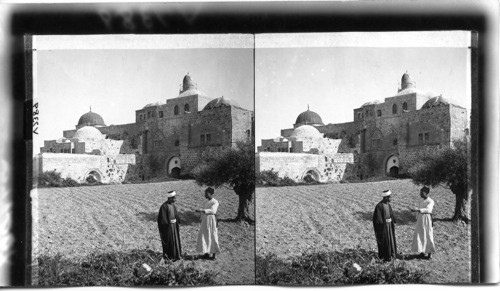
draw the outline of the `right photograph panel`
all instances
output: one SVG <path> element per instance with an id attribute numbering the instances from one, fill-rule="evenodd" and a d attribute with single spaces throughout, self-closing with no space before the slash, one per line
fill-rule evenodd
<path id="1" fill-rule="evenodd" d="M 255 67 L 256 209 L 256 283 L 268 285 L 300 285 L 450 283 L 471 283 L 471 246 L 478 242 L 471 241 L 471 202 L 473 195 L 470 184 L 471 33 L 465 31 L 437 32 L 373 32 L 351 33 L 275 34 L 256 35 Z"/>

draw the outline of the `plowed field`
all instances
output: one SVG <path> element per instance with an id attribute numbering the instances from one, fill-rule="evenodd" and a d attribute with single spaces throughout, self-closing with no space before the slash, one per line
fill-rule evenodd
<path id="1" fill-rule="evenodd" d="M 138 249 L 150 249 L 162 253 L 156 219 L 159 208 L 166 199 L 165 195 L 168 190 L 175 190 L 178 195 L 176 205 L 182 222 L 180 229 L 182 251 L 189 256 L 198 255 L 195 251 L 200 219 L 199 213 L 195 213 L 194 209 L 201 208 L 206 201 L 203 195 L 203 187 L 199 187 L 192 181 L 175 181 L 162 183 L 118 185 L 66 188 L 47 188 L 38 190 L 39 218 L 38 226 L 35 230 L 38 236 L 37 254 L 52 256 L 59 254 L 76 261 L 90 254 L 105 253 Z M 201 269 L 210 269 L 219 273 L 216 280 L 219 284 L 251 284 L 255 283 L 254 270 L 254 226 L 227 221 L 237 216 L 238 197 L 234 192 L 226 189 L 217 189 L 215 197 L 219 202 L 218 217 L 219 240 L 221 252 L 215 261 L 198 260 L 194 261 Z"/>
<path id="2" fill-rule="evenodd" d="M 303 252 L 312 253 L 319 251 L 339 251 L 359 247 L 366 250 L 378 252 L 372 224 L 372 216 L 375 206 L 381 200 L 380 193 L 388 188 L 393 192 L 392 205 L 397 220 L 396 233 L 398 252 L 410 256 L 412 237 L 416 221 L 416 215 L 408 210 L 407 206 L 417 206 L 420 201 L 419 188 L 406 179 L 380 182 L 286 187 L 256 188 L 257 229 L 256 255 L 263 256 L 273 252 L 283 259 L 302 254 Z M 434 216 L 434 236 L 437 252 L 430 261 L 417 259 L 407 260 L 407 264 L 413 268 L 419 268 L 431 271 L 428 280 L 435 283 L 448 283 L 470 282 L 470 227 L 459 223 L 455 223 L 445 220 L 452 217 L 453 213 L 455 197 L 450 191 L 443 188 L 431 189 L 431 198 L 435 201 Z"/>

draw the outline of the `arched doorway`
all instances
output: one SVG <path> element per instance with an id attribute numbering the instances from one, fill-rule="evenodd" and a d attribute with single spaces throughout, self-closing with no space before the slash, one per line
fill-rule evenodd
<path id="1" fill-rule="evenodd" d="M 181 162 L 179 157 L 173 157 L 169 160 L 168 165 L 168 174 L 171 176 L 176 178 L 180 176 L 181 166 Z"/>
<path id="2" fill-rule="evenodd" d="M 320 180 L 320 175 L 319 171 L 315 168 L 310 168 L 305 171 L 302 177 L 302 181 L 306 182 L 307 183 L 316 182 L 314 181 L 319 182 Z"/>
<path id="3" fill-rule="evenodd" d="M 91 183 L 100 182 L 98 183 L 102 182 L 102 175 L 99 170 L 95 169 L 91 169 L 93 170 L 90 170 L 85 174 L 83 182 Z"/>
<path id="4" fill-rule="evenodd" d="M 394 155 L 392 155 L 387 159 L 386 166 L 386 174 L 389 176 L 393 177 L 397 177 L 399 172 L 399 167 L 400 167 L 399 163 L 399 159 L 398 156 Z"/>

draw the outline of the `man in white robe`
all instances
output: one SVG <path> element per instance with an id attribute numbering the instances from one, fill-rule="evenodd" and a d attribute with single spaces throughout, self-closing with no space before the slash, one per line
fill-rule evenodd
<path id="1" fill-rule="evenodd" d="M 205 191 L 205 198 L 208 199 L 204 209 L 199 209 L 195 211 L 202 213 L 201 226 L 198 234 L 197 245 L 197 251 L 203 253 L 203 258 L 208 259 L 215 260 L 215 254 L 221 251 L 220 250 L 218 240 L 217 224 L 216 215 L 219 203 L 216 199 L 212 197 L 214 194 L 214 189 L 209 187 Z"/>
<path id="2" fill-rule="evenodd" d="M 434 201 L 429 197 L 429 187 L 423 187 L 420 191 L 420 195 L 423 199 L 420 203 L 418 208 L 409 208 L 413 212 L 417 212 L 418 214 L 417 222 L 413 237 L 412 248 L 412 252 L 416 252 L 420 253 L 420 258 L 431 259 L 431 253 L 436 252 L 435 248 L 433 236 L 433 230 L 432 213 L 434 205 Z M 428 256 L 424 255 L 428 252 Z"/>

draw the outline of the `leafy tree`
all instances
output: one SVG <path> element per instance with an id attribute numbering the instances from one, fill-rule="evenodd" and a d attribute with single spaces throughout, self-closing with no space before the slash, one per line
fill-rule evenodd
<path id="1" fill-rule="evenodd" d="M 254 145 L 252 139 L 244 142 L 238 142 L 236 148 L 216 149 L 206 150 L 202 155 L 201 162 L 193 171 L 194 176 L 197 184 L 215 187 L 225 187 L 231 189 L 238 195 L 239 199 L 238 213 L 235 220 L 242 221 L 253 222 L 249 214 L 249 206 L 252 201 L 253 194 L 255 189 L 255 173 L 254 166 L 255 160 Z"/>
<path id="2" fill-rule="evenodd" d="M 467 166 L 468 162 L 467 145 L 466 140 L 458 140 L 453 142 L 453 146 L 440 149 L 441 150 L 429 150 L 423 151 L 418 154 L 418 162 L 409 171 L 412 177 L 413 184 L 422 185 L 429 185 L 433 187 L 441 186 L 450 189 L 456 197 L 456 200 L 453 221 L 460 221 L 469 222 L 470 196 L 468 189 L 468 183 Z"/>

